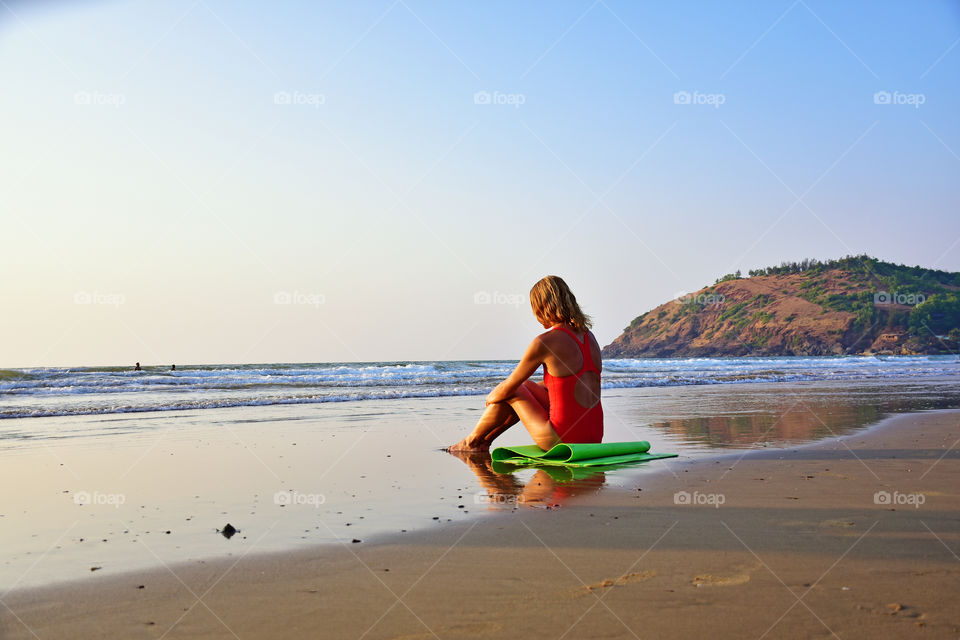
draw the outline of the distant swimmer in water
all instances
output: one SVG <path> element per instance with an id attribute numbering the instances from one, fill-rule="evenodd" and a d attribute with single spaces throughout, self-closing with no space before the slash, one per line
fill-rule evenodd
<path id="1" fill-rule="evenodd" d="M 171 371 L 176 371 L 176 365 L 174 364 L 172 365 L 171 366 Z"/>
<path id="2" fill-rule="evenodd" d="M 140 371 L 142 370 L 139 362 L 136 362 L 135 365 L 134 371 Z"/>

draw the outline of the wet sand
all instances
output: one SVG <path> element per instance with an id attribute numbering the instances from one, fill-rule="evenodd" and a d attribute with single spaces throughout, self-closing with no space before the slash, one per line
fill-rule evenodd
<path id="1" fill-rule="evenodd" d="M 689 637 L 699 633 L 721 638 L 848 637 L 894 638 L 913 637 L 956 638 L 960 629 L 960 436 L 960 411 L 941 411 L 892 417 L 865 431 L 804 446 L 733 453 L 719 457 L 662 461 L 661 472 L 637 478 L 640 485 L 575 496 L 552 509 L 549 495 L 505 509 L 499 515 L 371 541 L 189 563 L 14 592 L 2 597 L 0 633 L 4 638 L 304 638 L 395 638 L 498 637 L 530 633 L 534 637 Z"/>

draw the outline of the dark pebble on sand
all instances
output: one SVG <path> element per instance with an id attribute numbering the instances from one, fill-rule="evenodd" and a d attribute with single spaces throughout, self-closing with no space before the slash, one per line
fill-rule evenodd
<path id="1" fill-rule="evenodd" d="M 138 585 L 137 589 L 145 589 L 145 585 Z"/>

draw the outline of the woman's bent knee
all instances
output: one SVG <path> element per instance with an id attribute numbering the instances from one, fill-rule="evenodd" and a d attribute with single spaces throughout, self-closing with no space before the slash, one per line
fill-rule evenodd
<path id="1" fill-rule="evenodd" d="M 535 444 L 544 451 L 548 451 L 555 446 L 561 443 L 562 441 L 549 422 L 545 426 L 544 433 L 540 434 L 535 439 Z"/>

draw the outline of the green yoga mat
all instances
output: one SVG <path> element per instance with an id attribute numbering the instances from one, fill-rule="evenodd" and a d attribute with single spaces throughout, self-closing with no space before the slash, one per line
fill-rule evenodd
<path id="1" fill-rule="evenodd" d="M 535 445 L 523 445 L 511 447 L 499 447 L 491 453 L 492 462 L 524 466 L 533 466 L 548 465 L 574 467 L 596 467 L 638 462 L 657 459 L 676 457 L 678 454 L 667 453 L 649 454 L 650 444 L 644 440 L 634 442 L 582 443 L 559 444 L 545 452 Z"/>

